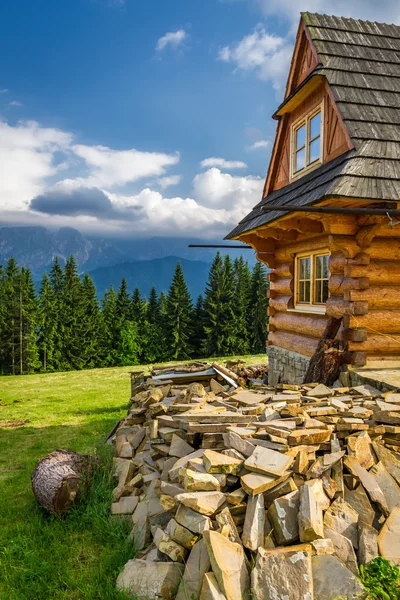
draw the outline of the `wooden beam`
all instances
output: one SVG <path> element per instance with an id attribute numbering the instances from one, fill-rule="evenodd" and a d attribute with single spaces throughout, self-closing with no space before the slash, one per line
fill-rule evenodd
<path id="1" fill-rule="evenodd" d="M 400 309 L 400 295 L 399 288 L 395 286 L 386 285 L 388 286 L 374 286 L 364 290 L 345 290 L 344 296 L 344 300 L 353 302 L 362 301 L 368 303 L 368 310 L 377 309 Z"/>
<path id="2" fill-rule="evenodd" d="M 319 316 L 305 313 L 282 312 L 276 314 L 270 321 L 274 331 L 280 330 L 304 335 L 319 339 L 322 335 L 325 329 L 327 318 L 323 315 Z"/>
<path id="3" fill-rule="evenodd" d="M 275 345 L 300 354 L 311 357 L 314 353 L 318 345 L 318 339 L 309 337 L 302 335 L 280 331 L 270 332 L 268 336 L 268 345 Z"/>
<path id="4" fill-rule="evenodd" d="M 372 310 L 364 315 L 344 315 L 344 326 L 351 329 L 356 328 L 362 328 L 372 333 L 395 334 L 400 334 L 400 310 L 383 309 L 381 310 Z"/>

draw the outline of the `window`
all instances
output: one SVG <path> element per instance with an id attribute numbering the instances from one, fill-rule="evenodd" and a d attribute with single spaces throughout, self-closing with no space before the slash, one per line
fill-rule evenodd
<path id="1" fill-rule="evenodd" d="M 320 163 L 322 159 L 322 110 L 321 107 L 315 112 L 311 113 L 294 124 L 292 132 L 292 177 L 294 177 L 311 167 Z"/>
<path id="2" fill-rule="evenodd" d="M 323 307 L 329 296 L 329 292 L 328 288 L 330 275 L 328 262 L 330 254 L 326 251 L 317 251 L 319 252 L 297 255 L 296 260 L 295 278 L 296 286 L 296 295 L 295 302 L 296 308 L 301 308 L 307 310 L 311 310 L 317 307 Z"/>

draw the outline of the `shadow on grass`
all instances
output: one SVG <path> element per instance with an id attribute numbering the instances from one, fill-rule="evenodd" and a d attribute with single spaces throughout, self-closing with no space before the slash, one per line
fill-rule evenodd
<path id="1" fill-rule="evenodd" d="M 76 415 L 80 415 L 101 414 L 113 414 L 118 413 L 118 411 L 126 410 L 127 411 L 130 405 L 130 403 L 125 403 L 120 406 L 116 407 L 95 408 L 91 409 L 78 410 L 72 414 Z"/>
<path id="2" fill-rule="evenodd" d="M 102 444 L 96 449 L 96 444 L 114 423 L 116 419 L 112 418 L 82 425 L 64 426 L 52 426 L 41 428 L 25 427 L 12 430 L 0 431 L 0 486 L 2 490 L 0 497 L 0 599 L 6 600 L 121 600 L 127 597 L 115 590 L 115 581 L 118 573 L 126 562 L 133 557 L 133 546 L 128 537 L 129 527 L 125 521 L 110 519 L 110 510 L 113 489 L 111 448 Z M 38 459 L 58 448 L 65 448 L 99 455 L 101 461 L 92 478 L 91 484 L 83 494 L 75 507 L 62 519 L 49 515 L 38 506 L 32 494 L 30 477 Z"/>

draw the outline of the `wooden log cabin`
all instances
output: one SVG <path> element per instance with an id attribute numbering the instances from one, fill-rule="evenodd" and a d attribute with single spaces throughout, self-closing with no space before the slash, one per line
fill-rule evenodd
<path id="1" fill-rule="evenodd" d="M 271 382 L 302 381 L 310 359 L 316 349 L 329 317 L 343 318 L 336 337 L 343 351 L 343 368 L 368 366 L 400 368 L 400 227 L 397 209 L 400 201 L 400 26 L 307 13 L 302 13 L 283 101 L 273 116 L 279 122 L 262 199 L 226 238 L 241 241 L 253 247 L 259 259 L 269 267 L 270 293 L 268 346 Z M 322 206 L 325 212 L 317 212 Z"/>

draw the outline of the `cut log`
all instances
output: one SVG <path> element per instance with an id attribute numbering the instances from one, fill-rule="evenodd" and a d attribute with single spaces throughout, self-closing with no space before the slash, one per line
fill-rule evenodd
<path id="1" fill-rule="evenodd" d="M 293 308 L 293 296 L 278 296 L 275 298 L 271 299 L 269 304 L 271 308 L 278 312 L 286 312 L 289 308 Z"/>
<path id="2" fill-rule="evenodd" d="M 281 278 L 271 281 L 270 288 L 277 295 L 292 295 L 294 287 L 294 280 L 292 276 L 287 278 Z"/>
<path id="3" fill-rule="evenodd" d="M 368 330 L 368 332 L 376 332 L 392 334 L 400 334 L 400 311 L 392 310 L 373 310 L 367 314 L 358 316 L 348 315 L 344 315 L 344 326 L 349 329 L 358 328 L 364 328 Z"/>
<path id="4" fill-rule="evenodd" d="M 386 285 L 388 286 L 376 286 L 363 290 L 345 290 L 344 299 L 350 301 L 364 301 L 368 303 L 368 310 L 375 309 L 400 309 L 400 300 L 399 287 L 394 285 L 392 286 Z"/>
<path id="5" fill-rule="evenodd" d="M 311 357 L 314 353 L 318 345 L 318 339 L 308 337 L 301 335 L 280 331 L 270 332 L 268 339 L 268 345 L 276 345 L 291 351 L 299 353 Z"/>
<path id="6" fill-rule="evenodd" d="M 271 331 L 282 330 L 294 333 L 305 335 L 312 337 L 321 338 L 326 326 L 326 319 L 325 315 L 302 314 L 289 312 L 284 313 L 278 313 L 270 319 Z"/>
<path id="7" fill-rule="evenodd" d="M 342 296 L 332 296 L 327 300 L 326 307 L 326 312 L 327 316 L 332 317 L 339 318 L 346 314 L 355 315 L 362 315 L 368 313 L 368 301 L 359 301 L 355 302 L 345 301 Z"/>
<path id="8" fill-rule="evenodd" d="M 66 513 L 75 501 L 81 488 L 83 483 L 88 479 L 84 476 L 89 474 L 96 460 L 94 457 L 65 450 L 58 450 L 41 459 L 32 474 L 31 480 L 33 492 L 40 505 L 52 514 L 61 515 Z"/>
<path id="9" fill-rule="evenodd" d="M 277 264 L 276 268 L 271 270 L 271 275 L 273 275 L 277 280 L 277 278 L 281 278 L 292 277 L 294 272 L 294 264 L 293 260 L 291 261 Z M 271 281 L 272 281 L 276 280 L 272 278 Z"/>
<path id="10" fill-rule="evenodd" d="M 315 352 L 310 361 L 308 369 L 304 379 L 304 383 L 319 382 L 329 386 L 333 385 L 339 375 L 343 359 L 343 351 L 339 349 L 339 341 L 334 339 L 340 328 L 342 319 L 332 317 L 328 319 L 322 339 L 319 343 Z"/>
<path id="11" fill-rule="evenodd" d="M 346 277 L 358 278 L 367 276 L 369 278 L 371 286 L 380 285 L 400 285 L 400 261 L 371 261 L 367 269 L 362 265 L 357 265 L 351 264 L 346 266 L 345 273 Z"/>

